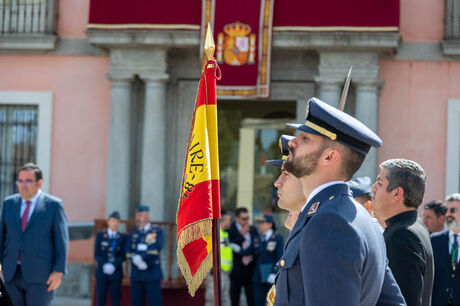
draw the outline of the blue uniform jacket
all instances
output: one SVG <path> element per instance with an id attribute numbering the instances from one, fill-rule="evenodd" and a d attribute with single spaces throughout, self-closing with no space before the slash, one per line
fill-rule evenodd
<path id="1" fill-rule="evenodd" d="M 279 270 L 276 280 L 276 286 L 275 305 L 315 305 L 360 305 L 364 306 L 385 305 L 405 305 L 404 300 L 391 272 L 388 268 L 384 241 L 381 231 L 364 208 L 353 199 L 348 187 L 345 183 L 338 183 L 325 188 L 313 197 L 300 214 L 296 223 L 286 242 L 285 251 L 279 263 Z"/>
<path id="2" fill-rule="evenodd" d="M 163 230 L 159 226 L 152 225 L 146 233 L 142 230 L 135 230 L 130 233 L 127 244 L 127 255 L 130 259 L 137 254 L 141 256 L 146 263 L 148 267 L 146 270 L 139 270 L 135 264 L 131 264 L 131 281 L 156 281 L 162 279 L 162 272 L 160 262 L 160 252 L 164 244 Z"/>
<path id="3" fill-rule="evenodd" d="M 95 252 L 95 258 L 97 262 L 97 267 L 95 273 L 96 279 L 118 280 L 123 278 L 123 272 L 122 265 L 126 254 L 125 250 L 127 238 L 126 234 L 117 232 L 117 236 L 116 239 L 109 239 L 108 232 L 106 231 L 101 231 L 97 233 L 94 252 Z M 102 266 L 107 263 L 112 263 L 116 268 L 115 272 L 111 275 L 107 275 L 103 273 Z"/>
<path id="4" fill-rule="evenodd" d="M 276 265 L 283 253 L 283 245 L 284 245 L 282 236 L 274 232 L 267 241 L 261 241 L 255 251 L 256 257 L 256 268 L 254 274 L 253 280 L 256 282 L 266 283 L 268 275 L 272 273 L 276 273 L 278 270 L 278 266 Z"/>
<path id="5" fill-rule="evenodd" d="M 45 284 L 52 271 L 67 273 L 66 266 L 69 240 L 66 216 L 65 216 L 61 199 L 42 192 L 38 198 L 37 203 L 29 220 L 26 229 L 22 232 L 20 221 L 20 215 L 21 199 L 19 193 L 6 198 L 3 204 L 2 213 L 0 221 L 0 262 L 3 268 L 4 277 L 6 281 L 12 281 L 16 271 L 19 253 L 21 253 L 21 269 L 24 280 L 29 283 L 36 283 Z"/>

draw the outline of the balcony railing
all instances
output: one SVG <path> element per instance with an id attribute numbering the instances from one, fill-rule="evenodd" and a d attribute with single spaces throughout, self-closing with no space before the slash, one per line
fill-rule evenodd
<path id="1" fill-rule="evenodd" d="M 42 51 L 54 49 L 57 38 L 57 12 L 58 0 L 0 0 L 0 50 L 15 50 Z"/>
<path id="2" fill-rule="evenodd" d="M 45 34 L 53 34 L 56 30 L 56 0 L 0 0 L 0 35 L 11 34 L 36 34 L 40 33 Z"/>

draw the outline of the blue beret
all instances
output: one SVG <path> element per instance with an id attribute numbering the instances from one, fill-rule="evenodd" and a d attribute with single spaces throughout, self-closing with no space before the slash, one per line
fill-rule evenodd
<path id="1" fill-rule="evenodd" d="M 138 205 L 136 208 L 136 212 L 149 212 L 149 206 L 143 205 Z"/>
<path id="2" fill-rule="evenodd" d="M 120 215 L 118 211 L 114 211 L 109 215 L 109 219 L 112 218 L 114 218 L 120 220 Z"/>
<path id="3" fill-rule="evenodd" d="M 274 224 L 274 220 L 272 215 L 268 214 L 263 214 L 265 215 L 261 215 L 255 218 L 255 222 L 266 222 Z"/>
<path id="4" fill-rule="evenodd" d="M 368 153 L 371 147 L 379 148 L 382 144 L 381 139 L 372 131 L 362 123 L 353 117 L 322 101 L 316 98 L 312 98 L 307 102 L 306 113 L 306 120 L 304 124 L 289 124 L 287 125 L 299 130 L 329 138 L 339 142 L 364 155 Z"/>
<path id="5" fill-rule="evenodd" d="M 360 178 L 353 179 L 346 182 L 352 192 L 354 198 L 358 197 L 362 195 L 371 193 L 371 179 L 368 177 L 358 177 Z"/>
<path id="6" fill-rule="evenodd" d="M 283 163 L 287 158 L 289 154 L 289 149 L 288 142 L 296 137 L 292 136 L 286 135 L 282 135 L 279 140 L 279 144 L 282 155 L 282 159 L 272 160 L 267 160 L 265 163 L 269 165 L 274 167 L 281 168 Z"/>

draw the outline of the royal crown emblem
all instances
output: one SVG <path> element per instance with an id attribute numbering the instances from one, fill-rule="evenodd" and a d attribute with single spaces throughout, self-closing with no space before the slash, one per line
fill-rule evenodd
<path id="1" fill-rule="evenodd" d="M 223 32 L 219 32 L 216 39 L 218 40 L 216 57 L 219 64 L 223 63 L 234 66 L 239 66 L 247 64 L 251 65 L 255 64 L 256 34 L 251 33 L 252 29 L 248 24 L 243 24 L 238 21 L 234 23 L 226 24 L 223 28 Z"/>

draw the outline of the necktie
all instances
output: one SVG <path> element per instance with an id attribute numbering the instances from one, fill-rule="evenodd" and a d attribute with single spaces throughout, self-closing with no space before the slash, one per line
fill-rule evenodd
<path id="1" fill-rule="evenodd" d="M 453 236 L 454 240 L 452 246 L 451 252 L 452 256 L 452 260 L 453 264 L 455 264 L 457 263 L 458 253 L 458 239 L 457 241 L 458 234 L 454 234 Z"/>
<path id="2" fill-rule="evenodd" d="M 28 221 L 29 213 L 30 209 L 31 201 L 26 201 L 26 207 L 21 218 L 21 227 L 23 232 L 25 231 Z"/>

